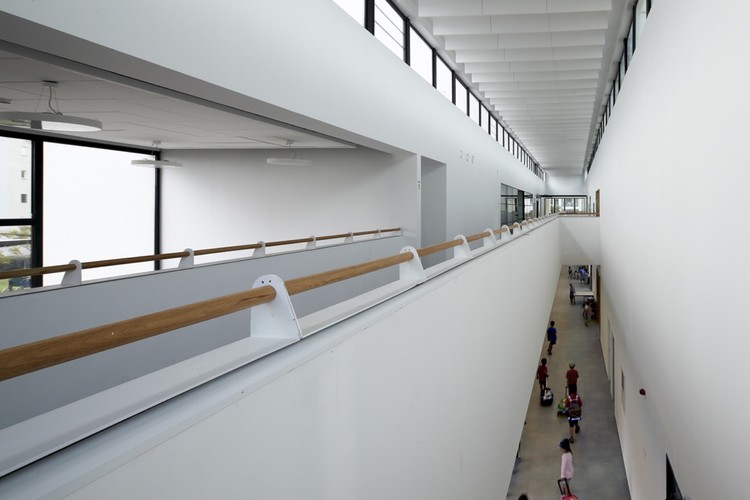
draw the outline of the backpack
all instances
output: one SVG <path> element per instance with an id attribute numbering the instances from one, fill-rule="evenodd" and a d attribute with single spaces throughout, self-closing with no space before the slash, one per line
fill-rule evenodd
<path id="1" fill-rule="evenodd" d="M 568 416 L 571 418 L 577 419 L 581 418 L 581 411 L 580 400 L 577 394 L 575 399 L 569 398 L 568 409 Z"/>

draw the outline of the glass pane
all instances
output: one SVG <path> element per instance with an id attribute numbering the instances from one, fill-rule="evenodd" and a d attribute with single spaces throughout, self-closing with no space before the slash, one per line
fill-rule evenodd
<path id="1" fill-rule="evenodd" d="M 44 188 L 45 219 L 43 229 L 43 261 L 45 265 L 65 264 L 74 259 L 82 262 L 154 254 L 155 169 L 131 166 L 131 160 L 142 159 L 144 155 L 96 148 L 45 143 L 44 148 L 45 167 Z M 82 278 L 89 279 L 153 270 L 154 266 L 152 262 L 85 270 Z M 59 283 L 63 275 L 58 273 L 44 276 L 44 285 Z"/>
<path id="2" fill-rule="evenodd" d="M 31 141 L 27 140 L 4 137 L 0 137 L 0 218 L 31 218 Z"/>
<path id="3" fill-rule="evenodd" d="M 437 75 L 436 74 L 437 84 L 437 90 L 442 94 L 450 101 L 452 100 L 452 74 L 450 69 L 442 59 L 438 57 L 436 61 L 437 63 L 436 69 Z"/>
<path id="4" fill-rule="evenodd" d="M 484 130 L 491 134 L 489 115 L 489 114 L 484 106 L 480 106 L 480 124 Z"/>
<path id="5" fill-rule="evenodd" d="M 375 5 L 375 26 L 374 35 L 380 41 L 402 60 L 404 56 L 403 44 L 404 46 L 404 23 L 403 19 L 397 11 L 385 0 L 376 0 Z"/>
<path id="6" fill-rule="evenodd" d="M 364 0 L 334 0 L 335 3 L 345 11 L 361 25 L 364 26 Z"/>
<path id="7" fill-rule="evenodd" d="M 410 66 L 432 86 L 432 49 L 412 27 L 410 30 Z"/>
<path id="8" fill-rule="evenodd" d="M 456 78 L 456 94 L 455 98 L 456 100 L 455 104 L 465 115 L 467 112 L 467 100 L 468 92 L 466 87 Z"/>
<path id="9" fill-rule="evenodd" d="M 479 107 L 479 102 L 477 98 L 473 94 L 469 93 L 469 115 L 475 123 L 480 124 Z"/>
<path id="10" fill-rule="evenodd" d="M 498 138 L 498 129 L 497 120 L 493 117 L 491 117 L 490 121 L 491 123 L 490 128 L 491 126 L 491 130 L 490 132 L 493 137 L 497 142 Z"/>
<path id="11" fill-rule="evenodd" d="M 577 198 L 575 201 L 575 211 L 579 213 L 585 212 L 586 210 L 586 199 L 584 198 Z"/>
<path id="12" fill-rule="evenodd" d="M 633 42 L 634 38 L 633 27 L 632 22 L 630 28 L 628 35 L 627 51 L 628 55 L 628 62 L 629 64 L 631 60 L 632 62 L 632 57 L 634 49 Z"/>
<path id="13" fill-rule="evenodd" d="M 2 226 L 0 229 L 0 272 L 11 271 L 18 269 L 26 269 L 31 267 L 31 226 Z M 22 290 L 31 286 L 30 277 L 26 276 L 7 279 L 0 279 L 0 293 Z"/>
<path id="14" fill-rule="evenodd" d="M 636 9 L 636 18 L 635 22 L 636 26 L 635 34 L 636 40 L 636 49 L 637 49 L 640 38 L 641 33 L 646 21 L 647 13 L 647 0 L 638 0 L 638 5 Z"/>

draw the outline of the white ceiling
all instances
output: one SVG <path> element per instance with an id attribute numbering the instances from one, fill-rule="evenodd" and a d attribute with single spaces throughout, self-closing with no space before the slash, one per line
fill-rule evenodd
<path id="1" fill-rule="evenodd" d="M 41 112 L 48 111 L 48 89 L 42 85 L 42 81 L 54 81 L 60 83 L 55 92 L 58 101 L 52 105 L 64 114 L 100 120 L 104 126 L 104 131 L 93 133 L 64 134 L 100 141 L 139 146 L 150 148 L 155 141 L 160 141 L 160 149 L 272 149 L 287 148 L 288 141 L 292 141 L 292 148 L 348 148 L 353 146 L 345 142 L 269 120 L 253 117 L 246 113 L 233 113 L 72 71 L 58 66 L 0 51 L 0 111 Z M 11 100 L 9 104 L 3 104 L 4 100 Z"/>
<path id="2" fill-rule="evenodd" d="M 594 130 L 596 129 L 615 54 L 623 21 L 628 0 L 396 0 L 396 4 L 406 13 L 418 30 L 436 44 L 454 69 L 463 74 L 477 96 L 498 115 L 506 126 L 549 174 L 581 174 L 590 154 Z"/>

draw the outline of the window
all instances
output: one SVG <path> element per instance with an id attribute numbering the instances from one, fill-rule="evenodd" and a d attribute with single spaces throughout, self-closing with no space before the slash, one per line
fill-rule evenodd
<path id="1" fill-rule="evenodd" d="M 19 269 L 26 269 L 31 267 L 31 226 L 0 226 L 0 271 L 11 271 Z M 15 291 L 31 287 L 31 278 L 27 276 L 0 280 L 0 293 Z"/>
<path id="2" fill-rule="evenodd" d="M 410 66 L 427 82 L 432 86 L 432 64 L 433 56 L 432 49 L 413 28 L 410 28 Z"/>
<path id="3" fill-rule="evenodd" d="M 486 108 L 482 105 L 480 105 L 480 125 L 490 134 L 492 134 L 490 126 L 489 114 Z"/>
<path id="4" fill-rule="evenodd" d="M 452 101 L 452 72 L 445 62 L 440 57 L 436 57 L 436 89 L 450 101 Z"/>
<path id="5" fill-rule="evenodd" d="M 404 20 L 400 13 L 395 9 L 385 0 L 375 0 L 375 23 L 374 36 L 393 52 L 401 59 L 404 60 Z"/>
<path id="6" fill-rule="evenodd" d="M 154 253 L 155 185 L 156 179 L 155 168 L 135 168 L 129 163 L 134 159 L 143 159 L 143 154 L 88 147 L 44 142 L 44 182 L 43 257 L 45 265 L 63 264 L 73 260 L 88 261 Z M 147 262 L 123 266 L 85 270 L 82 278 L 87 279 L 153 270 L 153 263 Z M 44 276 L 44 285 L 60 283 L 63 274 L 58 273 Z"/>
<path id="7" fill-rule="evenodd" d="M 469 115 L 472 120 L 479 125 L 480 123 L 480 114 L 479 109 L 480 107 L 478 99 L 471 93 L 469 91 Z"/>
<path id="8" fill-rule="evenodd" d="M 494 117 L 490 117 L 490 132 L 494 139 L 499 142 L 502 139 L 499 139 L 498 132 L 498 125 L 497 121 Z"/>
<path id="9" fill-rule="evenodd" d="M 464 114 L 467 114 L 467 108 L 468 90 L 464 85 L 459 79 L 455 78 L 455 89 L 456 87 L 455 104 Z"/>
<path id="10" fill-rule="evenodd" d="M 627 52 L 627 60 L 629 66 L 635 49 L 634 42 L 634 31 L 632 22 L 628 33 Z"/>
<path id="11" fill-rule="evenodd" d="M 26 219 L 31 217 L 31 208 L 27 194 L 25 199 L 23 193 L 31 193 L 31 181 L 27 173 L 31 168 L 31 157 L 28 153 L 32 145 L 29 140 L 4 137 L 0 137 L 0 219 Z"/>

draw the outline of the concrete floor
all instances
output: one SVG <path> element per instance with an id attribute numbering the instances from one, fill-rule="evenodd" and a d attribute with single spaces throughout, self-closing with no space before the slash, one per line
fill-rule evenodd
<path id="1" fill-rule="evenodd" d="M 568 292 L 570 281 L 577 288 L 585 286 L 568 278 L 567 266 L 562 268 L 553 307 L 549 320 L 555 320 L 558 333 L 558 340 L 551 356 L 546 355 L 547 341 L 539 358 L 547 357 L 549 376 L 547 384 L 553 391 L 555 403 L 550 407 L 542 407 L 539 403 L 539 387 L 537 382 L 530 399 L 520 446 L 520 457 L 515 466 L 507 498 L 516 500 L 521 493 L 526 493 L 530 500 L 558 500 L 560 496 L 556 482 L 560 475 L 561 454 L 558 443 L 569 433 L 567 418 L 557 416 L 556 404 L 565 394 L 565 375 L 570 361 L 574 361 L 579 372 L 578 391 L 583 401 L 583 418 L 580 425 L 581 429 L 572 446 L 575 472 L 571 485 L 572 492 L 582 499 L 613 500 L 626 500 L 630 497 L 613 410 L 613 405 L 599 337 L 599 324 L 592 320 L 586 328 L 581 315 L 582 307 L 580 297 L 576 306 L 570 304 Z"/>

